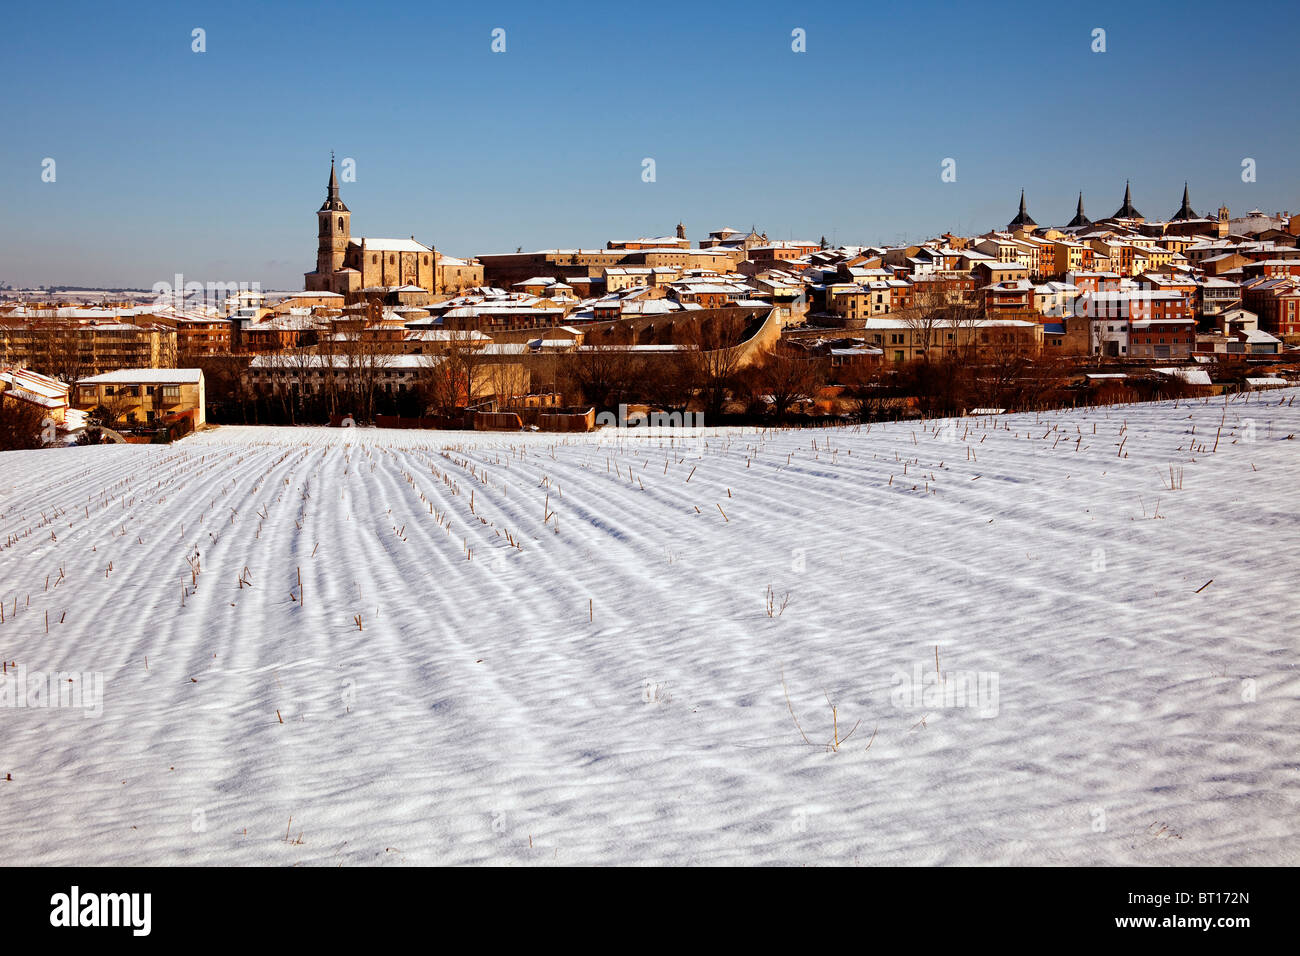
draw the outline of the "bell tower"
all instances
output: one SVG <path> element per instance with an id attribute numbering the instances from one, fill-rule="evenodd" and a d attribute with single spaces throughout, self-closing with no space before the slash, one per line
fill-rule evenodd
<path id="1" fill-rule="evenodd" d="M 339 186 L 332 153 L 327 199 L 318 211 L 318 244 L 317 273 L 328 287 L 329 279 L 334 272 L 344 267 L 345 256 L 350 237 L 350 212 L 339 196 Z"/>

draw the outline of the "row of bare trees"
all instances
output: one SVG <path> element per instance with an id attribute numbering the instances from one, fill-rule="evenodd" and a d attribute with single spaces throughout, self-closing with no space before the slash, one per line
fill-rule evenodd
<path id="1" fill-rule="evenodd" d="M 678 323 L 671 340 L 661 348 L 630 349 L 623 345 L 590 344 L 578 352 L 555 356 L 542 378 L 551 370 L 555 388 L 580 403 L 610 409 L 623 402 L 649 404 L 670 411 L 684 411 L 693 405 L 713 417 L 719 416 L 742 383 L 741 371 L 745 363 L 743 344 L 749 323 L 741 316 L 713 316 L 707 319 Z"/>
<path id="2" fill-rule="evenodd" d="M 249 372 L 258 356 L 228 354 L 180 356 L 183 366 L 203 369 L 213 421 L 277 421 L 289 423 L 314 422 L 331 416 L 349 414 L 361 420 L 371 420 L 376 413 L 389 412 L 383 380 L 395 357 L 382 343 L 364 335 L 360 327 L 346 327 L 342 332 L 274 353 L 275 370 L 284 374 L 271 378 L 269 384 Z"/>
<path id="3" fill-rule="evenodd" d="M 894 313 L 894 317 L 903 319 L 913 333 L 913 337 L 921 352 L 923 362 L 954 355 L 968 360 L 976 354 L 977 327 L 984 315 L 978 304 L 964 300 L 956 293 L 950 293 L 938 288 L 917 291 L 911 305 Z"/>
<path id="4" fill-rule="evenodd" d="M 86 339 L 78 332 L 79 326 L 75 320 L 63 318 L 49 318 L 34 322 L 23 321 L 0 328 L 0 334 L 12 343 L 22 343 L 7 358 L 42 374 L 69 382 L 94 374 L 95 368 L 86 349 Z"/>
<path id="5" fill-rule="evenodd" d="M 1068 404 L 1074 400 L 1068 388 L 1075 377 L 1071 361 L 1061 358 L 1033 358 L 1012 347 L 997 347 L 983 352 L 981 361 L 970 362 L 953 353 L 930 361 L 922 360 L 900 364 L 871 364 L 838 370 L 836 378 L 843 387 L 842 402 L 851 413 L 863 420 L 897 417 L 915 412 L 927 417 L 964 414 L 975 408 L 1004 408 L 1010 410 L 1028 410 Z"/>

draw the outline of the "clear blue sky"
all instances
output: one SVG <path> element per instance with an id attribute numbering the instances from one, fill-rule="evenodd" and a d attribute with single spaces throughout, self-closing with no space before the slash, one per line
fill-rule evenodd
<path id="1" fill-rule="evenodd" d="M 357 181 L 342 186 L 356 235 L 416 238 L 458 255 L 603 244 L 607 239 L 669 233 L 680 218 L 696 240 L 712 228 L 757 226 L 772 236 L 859 243 L 915 240 L 947 230 L 984 231 L 1010 220 L 1022 185 L 1040 224 L 1068 221 L 1079 188 L 1094 219 L 1114 212 L 1131 177 L 1136 206 L 1150 217 L 1173 214 L 1186 178 L 1195 210 L 1299 210 L 1300 107 L 1295 93 L 1300 6 L 1293 3 L 952 4 L 628 3 L 379 3 L 65 3 L 8 5 L 0 68 L 0 282 L 149 286 L 178 272 L 197 281 L 260 282 L 264 288 L 298 288 L 315 261 L 315 211 L 324 198 L 330 149 L 356 160 Z M 1241 182 L 1242 157 L 1257 160 L 1257 182 Z M 944 157 L 957 160 L 957 182 L 939 180 Z M 805 29 L 807 53 L 791 52 L 791 30 Z M 191 52 L 193 28 L 206 30 L 206 53 Z M 506 29 L 506 53 L 490 51 L 495 27 Z M 1106 53 L 1090 51 L 1095 27 L 1106 29 Z M 656 183 L 640 179 L 644 157 L 656 160 Z M 56 160 L 56 182 L 41 182 L 44 158 Z"/>

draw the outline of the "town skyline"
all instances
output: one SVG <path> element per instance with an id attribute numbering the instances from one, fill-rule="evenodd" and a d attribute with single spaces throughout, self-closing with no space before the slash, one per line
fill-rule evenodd
<path id="1" fill-rule="evenodd" d="M 755 229 L 764 233 L 774 242 L 793 240 L 827 241 L 827 248 L 892 248 L 936 240 L 945 235 L 975 236 L 1006 231 L 1009 224 L 995 224 L 983 229 L 961 232 L 956 229 L 948 229 L 929 234 L 916 233 L 901 241 L 870 242 L 834 241 L 824 235 L 783 236 L 768 233 L 760 223 L 749 223 L 744 229 Z M 42 283 L 20 284 L 0 274 L 0 288 L 8 287 L 14 291 L 43 289 L 77 291 L 151 291 L 161 284 L 171 285 L 177 275 L 198 281 L 215 282 L 229 281 L 190 273 L 178 272 L 157 279 L 147 285 L 111 285 L 101 286 L 60 281 Z M 1171 220 L 1182 210 L 1174 210 L 1166 216 L 1154 214 L 1159 207 L 1149 200 L 1131 196 L 1131 180 L 1127 180 L 1115 213 L 1104 212 L 1110 207 L 1095 201 L 1091 203 L 1081 191 L 1070 208 L 1071 217 L 1084 210 L 1098 220 L 1116 215 L 1129 203 L 1148 207 L 1152 213 L 1144 218 L 1154 221 Z M 660 230 L 643 230 L 641 235 L 609 236 L 593 242 L 571 245 L 553 245 L 522 249 L 524 253 L 564 249 L 605 249 L 607 243 L 653 236 L 669 236 L 676 227 L 670 225 Z M 236 280 L 246 286 L 270 292 L 292 292 L 303 288 L 302 275 L 309 270 L 303 270 L 295 283 L 291 277 L 285 286 L 273 286 L 254 280 Z M 1063 217 L 1037 219 L 1035 224 L 1044 228 L 1067 228 L 1070 221 Z M 1267 215 L 1290 214 L 1290 209 L 1231 209 L 1233 216 L 1242 216 L 1253 210 Z M 1023 189 L 1018 198 L 1027 213 L 1042 212 Z M 1192 206 L 1201 206 L 1199 216 L 1214 219 L 1216 208 L 1191 198 Z M 502 248 L 490 251 L 462 252 L 469 258 L 485 255 L 505 255 L 515 251 Z M 693 234 L 687 226 L 687 237 L 695 244 L 713 230 L 703 230 Z M 1180 197 L 1185 204 L 1189 199 L 1190 186 L 1185 180 Z M 730 223 L 715 228 L 736 228 Z M 440 256 L 445 251 L 438 247 Z M 422 237 L 412 236 L 419 242 Z"/>
<path id="2" fill-rule="evenodd" d="M 1288 38 L 1300 15 L 1280 3 L 1251 18 L 1226 19 L 1209 4 L 1190 4 L 1177 16 L 1105 5 L 1079 13 L 1013 5 L 997 18 L 962 10 L 892 12 L 886 25 L 860 9 L 808 14 L 759 5 L 740 13 L 668 4 L 635 30 L 576 4 L 549 18 L 520 6 L 479 11 L 401 11 L 381 3 L 372 18 L 358 20 L 341 7 L 193 7 L 180 12 L 149 3 L 113 19 L 76 3 L 69 8 L 18 10 L 12 28 L 28 40 L 10 56 L 19 83 L 10 121 L 25 134 L 0 143 L 1 280 L 24 286 L 148 287 L 177 273 L 292 290 L 310 265 L 299 252 L 328 151 L 355 162 L 356 180 L 342 183 L 365 233 L 408 236 L 466 255 L 587 246 L 686 224 L 690 235 L 754 224 L 774 238 L 827 238 L 831 244 L 896 244 L 951 232 L 977 235 L 1006 222 L 1006 203 L 1024 188 L 1036 220 L 1065 222 L 1081 189 L 1090 208 L 1106 215 L 1126 178 L 1149 215 L 1169 214 L 1186 179 L 1197 207 L 1273 212 L 1296 209 L 1297 106 L 1280 97 L 1265 120 L 1249 103 L 1288 80 Z M 1221 69 L 1245 58 L 1249 90 L 1222 81 Z M 1189 70 L 1176 50 L 1202 50 L 1220 60 Z M 1255 181 L 1242 180 L 1245 159 L 1255 161 Z M 654 159 L 654 182 L 643 181 L 645 159 Z M 955 161 L 953 182 L 941 179 L 947 158 Z"/>

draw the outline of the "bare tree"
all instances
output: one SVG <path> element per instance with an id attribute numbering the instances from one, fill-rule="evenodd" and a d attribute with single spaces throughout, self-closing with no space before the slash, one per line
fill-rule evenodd
<path id="1" fill-rule="evenodd" d="M 505 360 L 484 365 L 478 375 L 483 395 L 490 393 L 498 404 L 513 405 L 527 393 L 530 381 L 530 373 L 526 362 Z"/>
<path id="2" fill-rule="evenodd" d="M 567 362 L 562 366 L 561 376 L 566 392 L 581 394 L 583 403 L 608 408 L 612 407 L 624 398 L 633 380 L 634 365 L 627 347 L 611 344 L 586 345 L 574 353 L 566 355 Z"/>
<path id="3" fill-rule="evenodd" d="M 825 361 L 816 357 L 796 355 L 786 349 L 778 349 L 766 355 L 753 369 L 753 376 L 756 387 L 771 398 L 771 409 L 777 417 L 784 417 L 798 401 L 814 399 L 818 387 L 826 382 Z"/>
<path id="4" fill-rule="evenodd" d="M 354 323 L 344 328 L 335 338 L 335 351 L 339 357 L 344 391 L 356 404 L 355 413 L 365 422 L 373 419 L 379 382 L 387 368 L 391 366 L 393 357 L 375 337 L 366 334 L 366 328 L 360 323 Z"/>
<path id="5" fill-rule="evenodd" d="M 639 396 L 648 403 L 671 412 L 687 412 L 693 397 L 694 374 L 689 356 L 678 352 L 668 352 L 642 356 L 632 362 L 632 375 L 637 383 Z"/>
<path id="6" fill-rule="evenodd" d="M 1031 363 L 1024 350 L 1015 342 L 1013 333 L 993 328 L 989 333 L 991 341 L 985 346 L 977 380 L 977 390 L 981 403 L 987 407 L 1005 407 L 1015 405 L 1018 380 L 1025 374 Z"/>
<path id="7" fill-rule="evenodd" d="M 296 378 L 297 382 L 286 381 L 282 398 L 291 424 L 296 424 L 307 417 L 309 407 L 321 403 L 319 392 L 324 387 L 324 376 L 316 374 L 323 371 L 325 360 L 316 350 L 314 346 L 299 345 L 282 351 L 277 357 L 277 363 L 288 375 L 289 380 Z"/>
<path id="8" fill-rule="evenodd" d="M 458 371 L 454 363 L 444 356 L 429 356 L 429 361 L 420 369 L 416 385 L 425 407 L 443 416 L 450 416 L 459 408 L 463 407 L 461 397 L 463 393 Z"/>
<path id="9" fill-rule="evenodd" d="M 39 352 L 34 363 L 37 371 L 67 382 L 74 382 L 92 373 L 93 365 L 89 360 L 88 350 L 83 350 L 83 339 L 79 324 L 72 320 L 55 318 L 47 321 L 37 331 L 39 346 Z"/>
<path id="10" fill-rule="evenodd" d="M 911 306 L 898 312 L 896 316 L 902 318 L 913 333 L 913 339 L 920 351 L 922 360 L 928 362 L 931 358 L 931 350 L 941 325 L 945 323 L 949 301 L 948 296 L 941 290 L 935 287 L 936 283 L 930 282 L 923 288 L 918 288 L 914 292 Z"/>
<path id="11" fill-rule="evenodd" d="M 123 392 L 118 391 L 104 395 L 102 400 L 90 413 L 88 417 L 94 424 L 104 427 L 115 428 L 121 423 L 131 424 L 129 414 L 135 403 Z"/>
<path id="12" fill-rule="evenodd" d="M 847 412 L 862 421 L 873 421 L 879 418 L 884 405 L 882 394 L 884 390 L 883 381 L 885 374 L 882 363 L 860 360 L 842 365 L 836 369 L 836 378 L 843 388 L 842 404 Z"/>
<path id="13" fill-rule="evenodd" d="M 472 330 L 451 330 L 444 344 L 443 353 L 421 368 L 417 384 L 428 406 L 445 416 L 474 404 L 476 396 L 483 394 L 488 384 L 484 379 L 487 355 L 485 349 L 488 340 L 479 338 Z"/>
<path id="14" fill-rule="evenodd" d="M 962 301 L 951 303 L 945 308 L 945 323 L 944 334 L 951 334 L 954 347 L 954 357 L 967 361 L 974 360 L 978 353 L 977 344 L 980 326 L 985 317 L 983 310 L 977 303 Z"/>
<path id="15" fill-rule="evenodd" d="M 722 412 L 728 392 L 736 383 L 736 376 L 742 364 L 740 345 L 744 337 L 746 322 L 740 315 L 725 314 L 720 316 L 697 318 L 690 322 L 685 329 L 685 357 L 695 379 L 694 383 L 708 415 L 717 416 Z"/>

